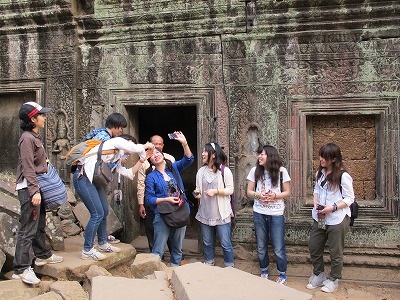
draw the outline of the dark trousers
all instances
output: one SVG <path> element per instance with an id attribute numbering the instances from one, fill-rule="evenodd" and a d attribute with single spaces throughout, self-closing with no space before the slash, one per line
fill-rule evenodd
<path id="1" fill-rule="evenodd" d="M 18 191 L 18 195 L 21 207 L 20 228 L 18 234 L 15 254 L 13 262 L 13 266 L 15 274 L 20 274 L 32 264 L 32 261 L 30 257 L 30 249 L 32 248 L 35 256 L 42 259 L 48 258 L 52 255 L 50 246 L 45 243 L 45 238 L 46 214 L 43 201 L 39 206 L 33 206 L 31 201 L 32 197 L 29 196 L 28 188 L 23 189 Z"/>
<path id="2" fill-rule="evenodd" d="M 313 266 L 313 272 L 316 276 L 324 272 L 324 266 L 323 255 L 326 243 L 328 240 L 328 246 L 331 262 L 331 270 L 328 278 L 333 281 L 342 278 L 344 243 L 346 233 L 349 231 L 350 218 L 347 215 L 340 224 L 334 225 L 326 225 L 326 229 L 322 229 L 318 228 L 318 222 L 314 220 L 314 221 L 310 234 L 309 246 L 310 256 Z"/>

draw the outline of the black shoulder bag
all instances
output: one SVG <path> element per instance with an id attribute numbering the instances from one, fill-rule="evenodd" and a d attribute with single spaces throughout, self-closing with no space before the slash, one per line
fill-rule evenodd
<path id="1" fill-rule="evenodd" d="M 172 169 L 173 176 L 178 186 L 179 191 L 178 194 L 180 201 L 177 205 L 170 202 L 161 202 L 157 204 L 157 208 L 162 218 L 166 225 L 172 228 L 179 228 L 183 227 L 187 225 L 189 220 L 189 212 L 184 195 L 184 193 L 180 185 L 177 174 L 173 167 Z"/>

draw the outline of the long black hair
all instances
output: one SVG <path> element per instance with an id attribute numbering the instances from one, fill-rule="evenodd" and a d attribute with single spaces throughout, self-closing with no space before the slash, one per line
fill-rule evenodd
<path id="1" fill-rule="evenodd" d="M 260 146 L 257 150 L 258 155 L 264 151 L 266 152 L 267 158 L 266 170 L 267 170 L 271 179 L 272 186 L 278 186 L 280 168 L 282 165 L 282 160 L 276 148 L 272 146 L 268 145 L 263 145 L 265 146 Z M 258 160 L 256 164 L 255 177 L 255 182 L 261 179 L 263 182 L 264 178 L 264 174 L 265 168 L 259 164 Z"/>
<path id="2" fill-rule="evenodd" d="M 215 159 L 213 163 L 214 168 L 215 166 L 215 171 L 220 169 L 221 164 L 226 164 L 227 157 L 222 148 L 218 143 L 206 143 L 204 149 L 208 154 L 208 157 L 207 164 L 211 161 L 213 153 L 214 155 L 215 153 Z"/>
<path id="3" fill-rule="evenodd" d="M 326 177 L 328 184 L 328 189 L 332 190 L 340 186 L 340 178 L 342 174 L 345 170 L 343 164 L 341 151 L 339 146 L 333 143 L 329 143 L 322 146 L 319 151 L 319 156 L 323 158 L 327 161 L 332 162 L 332 171 Z M 322 172 L 323 168 L 320 163 L 317 175 L 317 180 L 322 176 Z"/>

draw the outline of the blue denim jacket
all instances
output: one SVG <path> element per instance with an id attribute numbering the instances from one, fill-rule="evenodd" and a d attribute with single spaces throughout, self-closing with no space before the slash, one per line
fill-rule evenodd
<path id="1" fill-rule="evenodd" d="M 154 209 L 154 213 L 158 214 L 156 202 L 157 198 L 164 198 L 168 197 L 168 191 L 167 184 L 163 177 L 162 173 L 155 169 L 150 173 L 146 176 L 145 183 L 145 204 L 152 207 Z M 172 166 L 175 170 L 178 177 L 180 187 L 184 190 L 184 186 L 180 172 L 191 165 L 194 161 L 194 157 L 193 153 L 191 157 L 187 157 L 184 155 L 182 159 L 173 163 Z M 166 169 L 166 172 L 171 179 L 175 181 L 174 177 L 171 171 Z M 190 213 L 190 206 L 186 201 L 186 205 L 187 205 Z M 186 198 L 186 194 L 184 197 Z"/>

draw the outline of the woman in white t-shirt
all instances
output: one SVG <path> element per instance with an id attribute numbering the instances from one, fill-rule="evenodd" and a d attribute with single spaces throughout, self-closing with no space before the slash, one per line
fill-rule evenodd
<path id="1" fill-rule="evenodd" d="M 269 145 L 263 145 L 257 150 L 258 156 L 258 160 L 255 167 L 251 169 L 247 177 L 248 182 L 247 193 L 247 197 L 254 198 L 253 215 L 257 245 L 257 251 L 262 278 L 268 279 L 269 264 L 268 247 L 268 242 L 270 237 L 272 243 L 279 276 L 276 281 L 281 284 L 286 285 L 286 277 L 287 265 L 285 239 L 285 225 L 284 210 L 285 206 L 284 199 L 290 195 L 290 178 L 286 169 L 282 165 L 282 160 L 276 148 Z"/>

